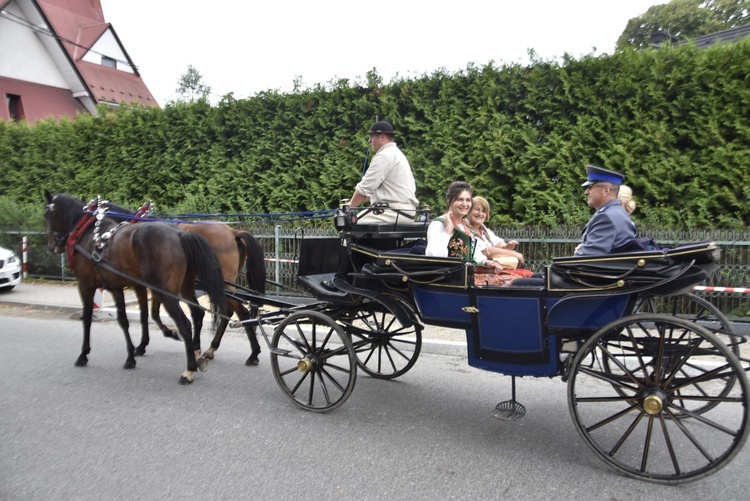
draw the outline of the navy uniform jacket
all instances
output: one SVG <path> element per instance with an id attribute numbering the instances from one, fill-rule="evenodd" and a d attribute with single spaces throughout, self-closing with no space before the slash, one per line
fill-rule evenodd
<path id="1" fill-rule="evenodd" d="M 575 255 L 600 255 L 612 253 L 616 249 L 626 246 L 638 237 L 635 225 L 620 204 L 617 198 L 606 203 L 592 216 L 583 232 L 581 246 Z"/>

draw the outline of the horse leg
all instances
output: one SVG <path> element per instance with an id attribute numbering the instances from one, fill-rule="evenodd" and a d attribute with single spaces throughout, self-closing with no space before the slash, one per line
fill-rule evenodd
<path id="1" fill-rule="evenodd" d="M 148 304 L 147 289 L 141 286 L 134 286 L 133 288 L 138 300 L 140 314 L 141 332 L 141 341 L 135 350 L 135 356 L 143 356 L 146 352 L 146 348 L 150 341 L 148 322 L 149 322 L 148 313 Z"/>
<path id="2" fill-rule="evenodd" d="M 251 346 L 251 354 L 245 362 L 245 366 L 254 366 L 259 364 L 258 354 L 262 351 L 257 339 L 255 327 L 243 323 L 253 317 L 246 308 L 238 301 L 228 298 L 228 311 L 226 315 L 230 316 L 233 311 L 243 324 L 249 341 Z M 203 355 L 204 358 L 213 359 L 215 353 L 218 349 L 228 324 L 228 319 L 221 318 L 215 334 L 209 349 Z M 255 314 L 257 317 L 257 308 Z"/>
<path id="3" fill-rule="evenodd" d="M 202 372 L 206 371 L 207 369 L 208 360 L 214 357 L 206 357 L 201 354 L 201 347 L 200 336 L 205 315 L 204 311 L 202 308 L 190 306 L 192 321 L 193 319 L 193 341 L 192 346 L 198 369 Z M 190 300 L 194 303 L 199 302 L 193 293 L 193 295 Z M 190 292 L 184 291 L 183 293 L 190 297 Z"/>
<path id="4" fill-rule="evenodd" d="M 80 367 L 86 366 L 88 362 L 88 355 L 91 351 L 90 344 L 90 336 L 94 305 L 94 295 L 97 287 L 82 287 L 79 280 L 79 293 L 82 303 L 82 314 L 81 318 L 83 329 L 83 338 L 81 351 L 74 365 Z"/>
<path id="5" fill-rule="evenodd" d="M 197 370 L 197 366 L 196 359 L 193 352 L 193 346 L 190 322 L 182 310 L 178 300 L 168 297 L 163 297 L 162 303 L 170 316 L 176 324 L 179 333 L 184 343 L 187 361 L 187 369 L 181 376 L 179 380 L 180 384 L 188 384 L 192 383 L 194 379 L 194 375 Z"/>
<path id="6" fill-rule="evenodd" d="M 228 325 L 229 320 L 225 317 L 220 318 L 213 338 L 209 348 L 203 353 L 202 358 L 209 360 L 211 360 L 214 358 L 215 354 L 219 347 L 224 334 Z M 232 312 L 228 309 L 224 312 L 225 316 L 230 316 Z"/>
<path id="7" fill-rule="evenodd" d="M 126 343 L 127 353 L 127 358 L 123 368 L 128 369 L 135 368 L 136 364 L 135 355 L 135 348 L 129 334 L 129 322 L 127 315 L 123 289 L 113 289 L 109 290 L 113 298 L 117 308 L 117 321 L 123 331 Z"/>
<path id="8" fill-rule="evenodd" d="M 165 337 L 179 341 L 180 339 L 177 332 L 167 327 L 162 322 L 159 314 L 161 302 L 156 296 L 157 295 L 152 294 L 152 301 L 151 316 Z"/>
<path id="9" fill-rule="evenodd" d="M 205 313 L 203 309 L 198 307 L 195 307 L 191 305 L 190 308 L 193 325 L 193 350 L 197 359 L 200 360 L 201 356 L 201 349 L 200 334 L 202 329 Z M 190 302 L 197 303 L 198 301 L 194 294 L 190 299 Z M 201 366 L 201 370 L 205 370 L 205 363 Z"/>
<path id="10" fill-rule="evenodd" d="M 258 356 L 261 351 L 257 338 L 255 326 L 251 326 L 246 323 L 243 323 L 245 331 L 251 347 L 251 353 L 245 363 L 246 366 L 254 366 L 259 364 L 259 360 Z M 242 322 L 258 316 L 257 308 L 252 308 L 252 313 L 247 310 L 243 305 L 237 302 L 235 312 Z"/>

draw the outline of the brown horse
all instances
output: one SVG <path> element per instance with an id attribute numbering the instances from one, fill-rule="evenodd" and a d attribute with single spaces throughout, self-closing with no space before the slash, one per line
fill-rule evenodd
<path id="1" fill-rule="evenodd" d="M 180 378 L 180 384 L 190 384 L 198 367 L 192 350 L 194 343 L 189 321 L 180 307 L 180 298 L 196 304 L 195 279 L 199 279 L 216 313 L 226 311 L 227 305 L 219 262 L 205 239 L 196 234 L 182 231 L 168 223 L 135 224 L 119 223 L 91 204 L 87 208 L 81 200 L 66 194 L 52 195 L 45 191 L 46 204 L 45 211 L 49 249 L 55 253 L 68 252 L 71 266 L 76 276 L 83 307 L 82 319 L 84 330 L 82 350 L 76 362 L 76 366 L 86 366 L 90 350 L 90 331 L 95 291 L 102 286 L 110 292 L 117 307 L 117 319 L 126 339 L 127 353 L 125 368 L 135 368 L 135 348 L 130 338 L 123 289 L 132 286 L 136 292 L 141 310 L 141 321 L 147 315 L 146 288 L 150 288 L 154 296 L 158 298 L 174 321 L 185 345 L 187 368 Z"/>
<path id="2" fill-rule="evenodd" d="M 266 276 L 263 250 L 257 239 L 247 231 L 236 231 L 226 224 L 214 221 L 206 221 L 198 223 L 185 223 L 177 225 L 180 229 L 198 234 L 205 238 L 218 258 L 227 289 L 233 290 L 236 279 L 242 268 L 246 266 L 246 278 L 249 288 L 261 294 L 265 294 Z M 257 307 L 252 306 L 249 312 L 241 302 L 231 297 L 227 297 L 228 309 L 219 320 L 209 349 L 201 355 L 200 335 L 205 312 L 200 308 L 192 308 L 194 351 L 202 368 L 208 360 L 213 359 L 215 353 L 218 349 L 229 322 L 229 317 L 234 313 L 242 322 L 258 315 Z M 244 364 L 251 366 L 259 364 L 260 345 L 257 340 L 255 327 L 245 323 L 244 327 L 251 346 L 251 354 Z M 160 302 L 155 295 L 152 299 L 151 316 L 165 337 L 179 340 L 177 333 L 162 322 L 159 314 Z M 149 209 L 151 203 L 145 204 L 137 214 L 120 206 L 107 202 L 111 216 L 124 220 L 131 220 Z M 144 355 L 149 342 L 148 319 L 142 308 L 141 313 L 142 336 L 140 344 L 136 350 L 136 356 Z"/>
<path id="3" fill-rule="evenodd" d="M 243 266 L 246 266 L 246 276 L 248 287 L 262 294 L 265 293 L 266 276 L 263 250 L 256 238 L 247 231 L 237 231 L 225 224 L 211 221 L 196 223 L 186 223 L 177 225 L 181 230 L 201 235 L 209 242 L 220 263 L 227 290 L 233 290 L 235 281 Z M 243 303 L 231 297 L 227 297 L 227 311 L 219 320 L 210 348 L 203 353 L 202 358 L 208 360 L 214 358 L 214 354 L 219 347 L 233 312 L 243 322 L 257 315 L 257 308 L 253 307 L 251 311 L 247 311 Z M 258 356 L 261 350 L 254 327 L 244 324 L 246 334 L 251 346 L 251 354 L 244 364 L 249 366 L 259 364 Z M 200 333 L 205 312 L 198 308 L 192 308 L 194 348 L 200 354 Z M 165 336 L 178 339 L 176 333 L 163 324 L 159 315 L 160 303 L 157 297 L 153 297 L 151 315 Z"/>

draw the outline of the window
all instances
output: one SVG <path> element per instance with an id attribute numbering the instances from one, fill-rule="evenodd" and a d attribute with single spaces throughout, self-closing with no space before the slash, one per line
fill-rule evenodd
<path id="1" fill-rule="evenodd" d="M 114 59 L 106 56 L 102 56 L 101 64 L 104 66 L 117 69 L 117 61 Z"/>
<path id="2" fill-rule="evenodd" d="M 17 95 L 6 94 L 6 102 L 9 114 L 10 120 L 15 121 L 23 120 L 24 118 L 23 107 L 21 101 L 21 97 Z"/>

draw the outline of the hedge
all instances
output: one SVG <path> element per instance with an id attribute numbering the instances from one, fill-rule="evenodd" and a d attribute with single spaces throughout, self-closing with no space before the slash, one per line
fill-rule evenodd
<path id="1" fill-rule="evenodd" d="M 444 71 L 383 83 L 374 70 L 363 84 L 342 80 L 289 93 L 263 92 L 242 100 L 227 94 L 214 106 L 205 101 L 167 104 L 163 109 L 126 106 L 94 116 L 82 115 L 73 120 L 45 120 L 34 124 L 0 122 L 0 204 L 41 206 L 43 189 L 68 192 L 87 200 L 97 195 L 134 207 L 151 198 L 159 208 L 173 212 L 258 213 L 336 208 L 340 199 L 350 196 L 359 178 L 368 146 L 366 131 L 376 118 L 393 122 L 398 142 L 413 166 L 421 203 L 442 210 L 446 186 L 455 179 L 465 179 L 492 202 L 493 226 L 581 226 L 590 216 L 580 185 L 588 162 L 624 172 L 637 197 L 639 224 L 656 228 L 744 228 L 750 220 L 750 38 L 736 44 L 721 44 L 702 51 L 691 45 L 639 51 L 627 50 L 606 56 L 564 57 L 560 62 L 535 60 L 530 64 L 470 66 L 454 74 Z"/>

